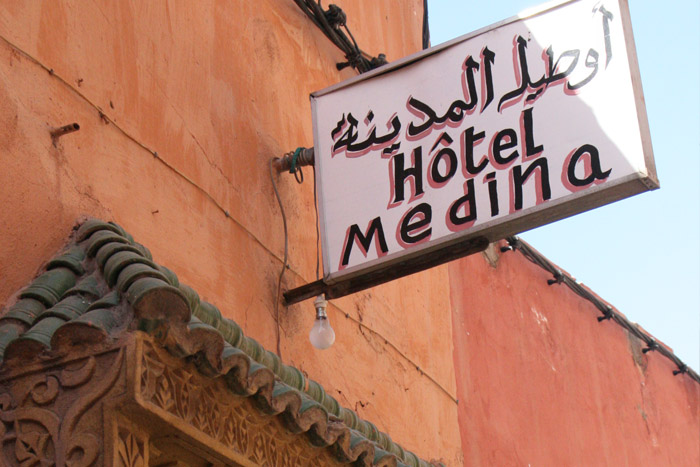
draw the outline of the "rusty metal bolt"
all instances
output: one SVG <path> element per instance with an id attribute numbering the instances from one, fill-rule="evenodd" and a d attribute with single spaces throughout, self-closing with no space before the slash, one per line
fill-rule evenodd
<path id="1" fill-rule="evenodd" d="M 77 131 L 81 128 L 78 123 L 72 123 L 55 129 L 50 132 L 52 139 L 56 139 L 66 134 Z"/>

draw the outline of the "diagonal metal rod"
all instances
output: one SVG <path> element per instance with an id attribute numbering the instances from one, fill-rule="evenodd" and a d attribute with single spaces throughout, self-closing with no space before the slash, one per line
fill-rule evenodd
<path id="1" fill-rule="evenodd" d="M 453 260 L 485 250 L 490 242 L 483 236 L 458 243 L 447 249 L 409 259 L 373 270 L 367 273 L 331 284 L 327 284 L 321 279 L 282 293 L 287 306 L 313 297 L 324 292 L 327 299 L 339 298 L 354 293 L 449 262 Z"/>

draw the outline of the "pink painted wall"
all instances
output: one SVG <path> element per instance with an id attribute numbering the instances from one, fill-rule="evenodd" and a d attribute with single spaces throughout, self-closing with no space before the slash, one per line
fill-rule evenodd
<path id="1" fill-rule="evenodd" d="M 675 365 L 655 352 L 642 354 L 643 343 L 611 321 L 597 322 L 600 311 L 562 285 L 547 286 L 551 276 L 517 252 L 501 253 L 495 268 L 478 255 L 452 263 L 449 267 L 452 299 L 454 354 L 459 400 L 459 420 L 466 465 L 647 465 L 700 466 L 700 385 L 687 375 L 674 376 Z"/>

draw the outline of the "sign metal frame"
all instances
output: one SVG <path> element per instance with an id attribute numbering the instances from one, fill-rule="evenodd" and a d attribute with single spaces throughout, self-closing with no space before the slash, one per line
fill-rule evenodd
<path id="1" fill-rule="evenodd" d="M 616 3 L 620 16 L 641 143 L 645 172 L 632 173 L 600 185 L 594 185 L 561 198 L 551 199 L 545 205 L 531 206 L 503 217 L 484 222 L 464 231 L 393 253 L 387 258 L 380 258 L 330 274 L 326 217 L 324 213 L 324 177 L 317 176 L 317 191 L 319 198 L 319 222 L 321 226 L 325 274 L 323 279 L 285 293 L 285 300 L 290 304 L 325 292 L 328 298 L 334 298 L 361 290 L 400 277 L 485 249 L 489 242 L 579 213 L 646 191 L 655 189 L 659 187 L 655 166 L 648 123 L 627 0 L 608 0 L 600 3 L 609 4 Z M 403 69 L 452 47 L 507 25 L 539 16 L 586 0 L 570 0 L 561 2 L 552 2 L 522 14 L 491 25 L 434 47 L 411 55 L 379 68 L 310 94 L 314 125 L 315 163 L 319 170 L 324 164 L 324 152 L 318 146 L 320 139 L 318 120 L 318 99 L 354 85 Z"/>

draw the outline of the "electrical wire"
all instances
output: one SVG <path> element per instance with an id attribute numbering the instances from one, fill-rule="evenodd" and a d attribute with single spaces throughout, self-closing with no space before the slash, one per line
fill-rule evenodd
<path id="1" fill-rule="evenodd" d="M 336 64 L 337 69 L 341 70 L 348 66 L 355 68 L 359 73 L 363 73 L 388 63 L 384 54 L 373 57 L 360 49 L 354 37 L 347 26 L 347 18 L 342 9 L 335 5 L 329 5 L 328 10 L 323 10 L 320 0 L 317 2 L 313 0 L 293 0 L 297 5 L 316 26 L 320 29 L 329 40 L 345 54 L 346 62 Z"/>
<path id="2" fill-rule="evenodd" d="M 269 160 L 269 170 L 270 178 L 273 188 L 282 216 L 284 232 L 284 250 L 282 270 L 279 275 L 275 300 L 275 305 L 274 314 L 277 328 L 276 339 L 276 346 L 277 354 L 281 359 L 281 341 L 279 315 L 279 308 L 281 292 L 281 285 L 285 272 L 288 268 L 288 229 L 286 216 L 282 202 L 276 183 L 274 175 L 276 165 L 281 159 L 276 157 Z M 304 148 L 300 147 L 293 151 L 284 154 L 284 158 L 291 159 L 291 167 L 289 171 L 295 176 L 297 183 L 302 184 L 304 179 L 301 166 L 297 164 L 297 160 L 302 153 Z M 318 275 L 318 250 L 317 252 L 317 277 Z M 314 185 L 314 194 L 315 192 L 315 183 Z M 318 226 L 317 228 L 317 236 L 318 234 Z M 318 236 L 317 238 L 317 246 L 318 244 Z"/>
<path id="3" fill-rule="evenodd" d="M 277 354 L 281 359 L 281 345 L 279 317 L 279 309 L 281 290 L 281 286 L 284 274 L 288 266 L 288 230 L 286 217 L 284 209 L 274 176 L 274 165 L 276 158 L 270 159 L 269 168 L 270 178 L 276 198 L 278 202 L 282 217 L 284 232 L 284 252 L 282 269 L 279 275 L 275 300 L 275 310 L 274 312 L 277 329 L 276 340 L 276 346 Z"/>
<path id="4" fill-rule="evenodd" d="M 609 304 L 602 300 L 573 278 L 559 269 L 545 257 L 525 242 L 515 236 L 505 238 L 510 246 L 504 247 L 500 251 L 518 250 L 527 259 L 553 275 L 553 279 L 547 281 L 549 285 L 563 284 L 579 296 L 592 303 L 603 314 L 597 318 L 599 322 L 611 320 L 645 343 L 646 347 L 642 352 L 656 351 L 674 363 L 678 369 L 673 371 L 674 375 L 686 373 L 696 382 L 700 383 L 700 376 L 690 368 L 671 351 L 657 342 L 653 337 L 644 332 L 635 324 L 631 322 Z"/>
<path id="5" fill-rule="evenodd" d="M 460 400 L 428 373 L 409 357 L 398 348 L 397 345 L 372 328 L 366 325 L 360 320 L 354 317 L 340 307 L 334 302 L 329 301 L 329 305 L 335 308 L 349 320 L 353 322 L 370 333 L 378 337 L 388 347 L 392 349 L 415 369 L 419 374 L 427 379 L 456 404 L 458 404 Z"/>
<path id="6" fill-rule="evenodd" d="M 316 279 L 319 280 L 320 278 L 320 254 L 319 247 L 320 243 L 319 220 L 318 212 L 316 180 L 316 175 L 315 166 L 312 166 L 313 173 L 314 177 L 313 194 L 314 205 L 315 215 L 316 239 Z"/>
<path id="7" fill-rule="evenodd" d="M 430 48 L 430 34 L 428 12 L 428 0 L 423 0 L 423 13 L 422 36 L 422 47 L 424 50 Z"/>

